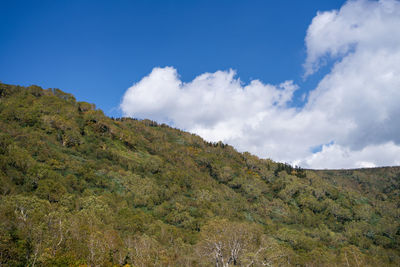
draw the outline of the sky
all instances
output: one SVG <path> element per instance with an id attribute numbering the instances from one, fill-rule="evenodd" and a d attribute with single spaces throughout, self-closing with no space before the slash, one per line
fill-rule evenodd
<path id="1" fill-rule="evenodd" d="M 109 116 L 126 116 L 152 119 L 197 134 L 210 141 L 223 141 L 242 151 L 248 151 L 261 157 L 286 162 L 308 168 L 349 168 L 400 165 L 400 23 L 400 4 L 399 0 L 307 1 L 238 1 L 234 0 L 208 1 L 101 1 L 75 0 L 65 1 L 17 1 L 0 0 L 0 82 L 23 85 L 35 84 L 47 88 L 57 88 L 75 95 L 78 100 L 94 103 Z"/>

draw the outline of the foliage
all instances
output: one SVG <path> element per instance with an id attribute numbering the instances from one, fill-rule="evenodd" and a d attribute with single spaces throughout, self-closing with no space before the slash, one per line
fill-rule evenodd
<path id="1" fill-rule="evenodd" d="M 64 266 L 68 265 L 113 266 L 301 266 L 399 266 L 400 259 L 400 167 L 370 169 L 313 171 L 258 158 L 248 153 L 239 153 L 227 144 L 206 142 L 196 135 L 184 132 L 153 121 L 127 118 L 108 118 L 92 104 L 77 101 L 73 96 L 56 89 L 44 90 L 37 86 L 24 87 L 0 84 L 0 266 Z"/>

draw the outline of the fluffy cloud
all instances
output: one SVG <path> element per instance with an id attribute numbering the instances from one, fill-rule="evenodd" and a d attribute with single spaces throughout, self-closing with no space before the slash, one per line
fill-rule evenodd
<path id="1" fill-rule="evenodd" d="M 347 147 L 343 147 L 335 144 L 333 145 L 324 145 L 321 152 L 311 155 L 305 160 L 305 164 L 320 167 L 333 169 L 338 168 L 357 168 L 372 167 L 392 165 L 400 165 L 400 160 L 399 156 L 400 150 L 400 146 L 395 145 L 392 141 L 381 145 L 369 145 L 360 150 L 353 151 Z"/>
<path id="2" fill-rule="evenodd" d="M 148 75 L 128 89 L 120 106 L 125 116 L 148 118 L 167 123 L 198 134 L 208 140 L 215 141 L 222 140 L 237 147 L 241 151 L 249 151 L 260 156 L 293 163 L 306 167 L 321 168 L 341 168 L 392 165 L 398 165 L 400 161 L 400 75 L 400 3 L 396 1 L 360 1 L 348 1 L 340 10 L 318 13 L 309 27 L 306 37 L 307 58 L 304 65 L 306 76 L 311 75 L 327 62 L 332 62 L 332 69 L 309 94 L 307 101 L 303 108 L 297 109 L 290 106 L 293 94 L 297 87 L 292 81 L 286 81 L 278 85 L 265 84 L 257 79 L 246 85 L 236 78 L 233 70 L 202 74 L 189 83 L 185 83 L 180 80 L 176 70 L 172 67 L 156 68 Z"/>
<path id="3" fill-rule="evenodd" d="M 399 2 L 394 0 L 369 1 L 363 0 L 357 1 L 348 1 L 341 9 L 317 14 L 308 29 L 306 38 L 307 52 L 308 56 L 305 63 L 306 75 L 314 73 L 325 62 L 327 58 L 338 58 L 350 52 L 362 50 L 377 51 L 383 48 L 390 51 L 398 51 L 400 22 L 399 17 Z"/>
<path id="4" fill-rule="evenodd" d="M 142 118 L 150 118 L 160 122 L 171 122 L 176 126 L 191 131 L 199 133 L 207 139 L 216 141 L 221 140 L 228 140 L 236 138 L 245 138 L 243 131 L 250 127 L 258 128 L 265 117 L 280 110 L 285 111 L 287 108 L 286 104 L 292 97 L 293 92 L 297 87 L 291 82 L 285 82 L 278 86 L 266 85 L 256 79 L 244 87 L 240 80 L 235 78 L 235 71 L 218 71 L 214 73 L 206 73 L 199 76 L 189 83 L 184 83 L 180 81 L 176 70 L 170 66 L 165 68 L 154 68 L 152 72 L 138 83 L 128 89 L 123 98 L 121 108 L 126 115 L 132 115 Z"/>

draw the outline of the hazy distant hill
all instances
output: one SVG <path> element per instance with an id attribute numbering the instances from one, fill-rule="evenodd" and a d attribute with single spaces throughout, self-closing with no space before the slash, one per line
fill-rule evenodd
<path id="1" fill-rule="evenodd" d="M 258 158 L 248 153 L 239 153 L 229 145 L 205 142 L 198 136 L 147 120 L 140 121 L 128 118 L 116 119 L 108 118 L 92 104 L 76 101 L 73 96 L 56 89 L 44 90 L 36 86 L 24 87 L 0 84 L 0 266 L 63 266 L 85 264 L 93 266 L 129 265 L 134 266 L 346 266 L 400 266 L 400 167 L 370 169 L 323 171 L 304 170 Z"/>

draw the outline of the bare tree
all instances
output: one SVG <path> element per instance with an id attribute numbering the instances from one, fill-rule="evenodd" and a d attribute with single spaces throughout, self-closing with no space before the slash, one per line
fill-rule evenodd
<path id="1" fill-rule="evenodd" d="M 202 229 L 201 236 L 202 240 L 199 244 L 198 253 L 202 258 L 207 257 L 208 261 L 213 261 L 216 267 L 226 267 L 232 265 L 240 265 L 241 263 L 242 256 L 256 247 L 258 243 L 258 238 L 260 235 L 260 229 L 255 225 L 247 223 L 230 222 L 226 220 L 214 220 L 207 225 Z"/>

